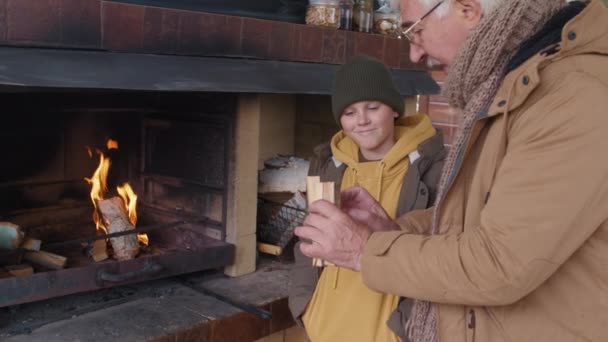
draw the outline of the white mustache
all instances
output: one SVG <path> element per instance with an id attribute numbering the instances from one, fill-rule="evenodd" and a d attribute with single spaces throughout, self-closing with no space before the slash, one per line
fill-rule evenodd
<path id="1" fill-rule="evenodd" d="M 427 56 L 426 60 L 426 64 L 428 68 L 432 68 L 443 64 L 438 60 Z"/>

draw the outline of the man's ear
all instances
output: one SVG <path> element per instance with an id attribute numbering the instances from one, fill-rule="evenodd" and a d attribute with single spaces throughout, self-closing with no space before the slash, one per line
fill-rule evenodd
<path id="1" fill-rule="evenodd" d="M 458 0 L 453 3 L 455 13 L 462 21 L 468 29 L 473 29 L 479 23 L 482 18 L 483 14 L 481 6 L 478 0 Z"/>

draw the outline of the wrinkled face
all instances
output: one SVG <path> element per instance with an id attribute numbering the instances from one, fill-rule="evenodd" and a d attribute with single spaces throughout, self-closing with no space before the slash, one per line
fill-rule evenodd
<path id="1" fill-rule="evenodd" d="M 340 118 L 340 122 L 344 133 L 354 141 L 359 147 L 361 153 L 366 160 L 380 160 L 391 149 L 395 142 L 394 137 L 395 118 L 399 116 L 392 108 L 385 104 L 377 101 L 361 101 L 352 104 L 345 108 Z"/>
<path id="2" fill-rule="evenodd" d="M 471 1 L 457 1 L 447 0 L 438 9 L 448 5 L 447 2 L 452 1 L 448 13 L 441 17 L 437 15 L 437 9 L 413 28 L 411 33 L 413 38 L 410 44 L 410 58 L 415 64 L 425 58 L 433 64 L 440 64 L 447 68 L 452 64 L 459 50 L 471 29 L 478 23 L 478 3 Z M 403 26 L 407 28 L 427 13 L 430 8 L 420 4 L 418 0 L 401 0 L 401 11 Z"/>

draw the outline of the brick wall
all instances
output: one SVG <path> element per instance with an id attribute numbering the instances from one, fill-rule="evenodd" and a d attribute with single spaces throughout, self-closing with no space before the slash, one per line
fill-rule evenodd
<path id="1" fill-rule="evenodd" d="M 443 132 L 444 136 L 444 141 L 447 146 L 451 145 L 457 126 L 458 122 L 457 114 L 455 110 L 449 107 L 447 99 L 440 95 L 432 95 L 430 96 L 422 96 L 420 99 L 420 112 L 428 114 L 431 118 L 435 127 Z M 446 74 L 442 71 L 434 71 L 430 74 L 440 86 L 443 86 L 446 76 Z"/>

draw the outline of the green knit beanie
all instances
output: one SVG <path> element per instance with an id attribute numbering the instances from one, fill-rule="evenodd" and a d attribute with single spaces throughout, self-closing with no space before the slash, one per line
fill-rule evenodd
<path id="1" fill-rule="evenodd" d="M 389 106 L 401 116 L 404 112 L 404 100 L 397 89 L 394 83 L 390 72 L 383 62 L 374 58 L 367 56 L 361 55 L 354 58 L 350 61 L 339 68 L 336 72 L 332 92 L 332 111 L 339 126 L 340 124 L 340 118 L 344 109 L 355 102 L 364 101 L 379 101 Z"/>

